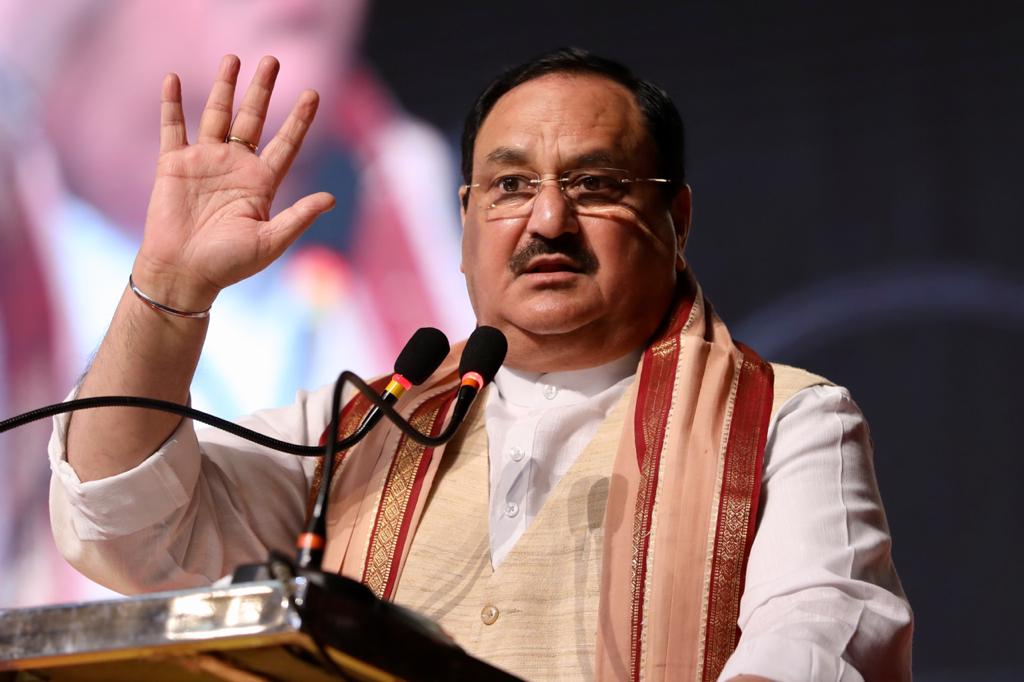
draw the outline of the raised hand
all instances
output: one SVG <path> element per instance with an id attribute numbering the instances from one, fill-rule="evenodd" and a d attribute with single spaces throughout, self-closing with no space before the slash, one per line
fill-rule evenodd
<path id="1" fill-rule="evenodd" d="M 229 54 L 222 61 L 199 124 L 198 142 L 188 145 L 178 77 L 172 73 L 165 78 L 162 95 L 160 149 L 156 178 L 147 214 L 144 237 L 132 272 L 136 283 L 146 293 L 165 304 L 181 310 L 202 310 L 208 308 L 220 290 L 269 266 L 319 215 L 333 207 L 335 198 L 326 192 L 309 194 L 271 218 L 270 212 L 273 197 L 297 154 L 318 106 L 318 94 L 310 89 L 302 93 L 279 132 L 257 153 L 279 64 L 273 57 L 263 57 L 233 121 L 232 108 L 239 67 L 239 58 Z"/>

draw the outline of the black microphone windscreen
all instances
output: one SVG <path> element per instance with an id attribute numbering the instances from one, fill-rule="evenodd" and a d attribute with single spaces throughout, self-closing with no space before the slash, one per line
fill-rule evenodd
<path id="1" fill-rule="evenodd" d="M 414 385 L 418 385 L 424 382 L 441 364 L 449 352 L 449 343 L 445 334 L 436 328 L 424 327 L 417 330 L 406 344 L 396 360 L 394 366 L 395 373 L 401 374 Z"/>
<path id="2" fill-rule="evenodd" d="M 505 335 L 496 328 L 488 326 L 479 326 L 473 332 L 468 339 L 462 354 L 459 367 L 459 375 L 463 376 L 468 372 L 478 372 L 483 378 L 485 383 L 489 383 L 504 361 L 507 351 L 507 341 Z"/>

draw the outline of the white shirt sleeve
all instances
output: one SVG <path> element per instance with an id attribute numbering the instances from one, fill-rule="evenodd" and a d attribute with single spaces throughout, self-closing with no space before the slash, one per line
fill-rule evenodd
<path id="1" fill-rule="evenodd" d="M 891 540 L 874 474 L 872 446 L 864 417 L 844 387 L 816 386 L 799 391 L 783 405 L 770 428 L 767 442 L 759 524 L 751 551 L 739 616 L 741 639 L 719 678 L 725 680 L 744 673 L 782 681 L 910 680 L 912 614 L 890 558 Z"/>
<path id="2" fill-rule="evenodd" d="M 271 548 L 291 554 L 305 515 L 307 496 L 317 460 L 298 457 L 265 448 L 212 428 L 195 431 L 191 420 L 185 420 L 156 452 L 133 469 L 104 479 L 82 483 L 68 462 L 65 447 L 69 414 L 56 416 L 48 451 L 52 472 L 50 496 L 51 525 L 58 549 L 73 566 L 96 582 L 125 594 L 208 585 L 241 564 L 263 561 Z M 313 393 L 300 392 L 292 406 L 258 412 L 237 423 L 279 439 L 309 445 L 317 444 L 329 417 L 332 387 L 327 386 Z"/>

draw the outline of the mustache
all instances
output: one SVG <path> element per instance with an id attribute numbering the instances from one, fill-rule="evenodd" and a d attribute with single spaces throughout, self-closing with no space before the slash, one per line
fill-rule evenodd
<path id="1" fill-rule="evenodd" d="M 573 233 L 565 233 L 553 239 L 538 236 L 534 236 L 528 243 L 513 254 L 508 263 L 509 270 L 516 276 L 523 274 L 529 266 L 530 262 L 537 256 L 550 255 L 562 255 L 569 259 L 580 272 L 586 274 L 591 274 L 597 271 L 599 265 L 595 256 L 585 245 L 580 237 Z"/>

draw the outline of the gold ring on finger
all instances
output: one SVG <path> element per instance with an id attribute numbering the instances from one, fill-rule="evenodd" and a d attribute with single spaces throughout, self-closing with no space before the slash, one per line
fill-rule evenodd
<path id="1" fill-rule="evenodd" d="M 229 135 L 224 142 L 229 143 L 234 142 L 239 143 L 247 147 L 252 153 L 256 154 L 258 149 L 257 145 L 247 140 L 237 136 Z"/>

